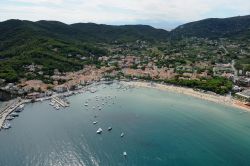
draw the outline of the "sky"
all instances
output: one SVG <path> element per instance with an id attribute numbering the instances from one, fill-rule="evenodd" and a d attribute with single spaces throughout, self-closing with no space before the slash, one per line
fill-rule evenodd
<path id="1" fill-rule="evenodd" d="M 129 24 L 143 24 L 150 25 L 157 28 L 161 28 L 170 30 L 181 24 L 207 18 L 222 18 L 243 15 L 250 15 L 250 0 L 0 0 L 0 21 L 4 21 L 10 19 L 16 19 L 36 21 L 41 20 L 57 20 L 68 24 L 80 22 L 92 22 L 102 24 L 120 25 Z"/>

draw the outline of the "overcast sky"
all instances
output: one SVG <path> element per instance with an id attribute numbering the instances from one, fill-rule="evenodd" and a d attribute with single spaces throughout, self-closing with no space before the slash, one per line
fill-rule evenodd
<path id="1" fill-rule="evenodd" d="M 173 28 L 178 25 L 188 22 L 206 18 L 216 17 L 220 18 L 243 15 L 250 15 L 250 0 L 0 0 L 0 21 L 11 19 L 17 19 L 37 21 L 38 20 L 54 20 L 61 21 L 66 23 L 87 22 L 110 24 L 118 25 L 123 24 L 147 24 L 155 27 L 169 29 Z"/>

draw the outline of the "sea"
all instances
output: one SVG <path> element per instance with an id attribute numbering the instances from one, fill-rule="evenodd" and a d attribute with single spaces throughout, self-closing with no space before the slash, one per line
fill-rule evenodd
<path id="1" fill-rule="evenodd" d="M 93 93 L 87 91 L 67 98 L 70 103 L 70 107 L 62 108 L 58 110 L 50 105 L 50 101 L 46 101 L 26 104 L 24 110 L 20 113 L 18 117 L 11 121 L 12 128 L 8 130 L 0 130 L 0 166 L 250 166 L 250 112 L 227 106 L 172 92 L 147 88 L 129 87 L 117 83 L 108 85 L 103 84 L 93 86 L 97 91 Z M 104 131 L 100 134 L 95 133 L 100 127 Z M 97 121 L 97 125 L 92 123 Z M 121 138 L 121 133 L 125 134 Z M 109 126 L 112 130 L 108 131 Z"/>

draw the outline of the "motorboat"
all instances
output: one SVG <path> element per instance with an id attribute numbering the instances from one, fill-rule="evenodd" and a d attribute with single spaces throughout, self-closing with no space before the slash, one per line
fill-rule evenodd
<path id="1" fill-rule="evenodd" d="M 120 136 L 123 137 L 124 137 L 124 133 L 122 132 Z"/>
<path id="2" fill-rule="evenodd" d="M 99 122 L 95 121 L 93 123 L 94 125 L 98 123 Z"/>
<path id="3" fill-rule="evenodd" d="M 12 127 L 11 126 L 10 123 L 3 123 L 5 124 L 1 127 L 4 129 L 8 129 Z"/>
<path id="4" fill-rule="evenodd" d="M 51 101 L 50 104 L 52 106 L 54 106 L 55 102 L 53 101 Z"/>
<path id="5" fill-rule="evenodd" d="M 13 117 L 18 117 L 19 115 L 15 112 L 14 112 L 9 115 Z"/>
<path id="6" fill-rule="evenodd" d="M 56 103 L 55 107 L 58 111 L 60 108 L 61 107 L 57 104 Z"/>
<path id="7" fill-rule="evenodd" d="M 10 121 L 14 119 L 14 117 L 13 116 L 9 116 L 5 119 Z"/>
<path id="8" fill-rule="evenodd" d="M 96 131 L 97 134 L 101 134 L 103 130 L 100 128 Z"/>
<path id="9" fill-rule="evenodd" d="M 112 129 L 112 127 L 108 127 L 108 131 L 111 131 Z"/>
<path id="10" fill-rule="evenodd" d="M 15 112 L 21 112 L 24 108 L 24 104 L 21 104 L 20 106 L 16 108 Z"/>

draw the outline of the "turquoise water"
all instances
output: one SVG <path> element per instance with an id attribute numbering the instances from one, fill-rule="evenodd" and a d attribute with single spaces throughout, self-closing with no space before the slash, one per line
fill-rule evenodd
<path id="1" fill-rule="evenodd" d="M 117 85 L 106 86 L 100 85 L 97 93 L 86 93 L 70 97 L 69 99 L 71 106 L 65 109 L 56 110 L 49 105 L 49 101 L 40 102 L 26 105 L 24 110 L 17 119 L 11 122 L 12 126 L 10 130 L 0 132 L 0 166 L 80 166 L 84 165 L 89 166 L 95 165 L 108 166 L 151 166 L 155 165 L 160 166 L 218 166 L 239 166 L 249 165 L 250 161 L 250 113 L 245 113 L 241 110 L 225 106 L 183 95 L 154 89 L 136 88 L 125 90 L 117 89 Z M 109 95 L 112 97 L 105 105 L 102 110 L 92 109 L 93 106 L 102 105 L 102 100 L 96 101 L 94 96 L 99 96 L 100 99 Z M 96 130 L 100 127 L 104 130 L 101 135 L 97 135 Z M 84 106 L 85 100 L 91 99 L 88 108 Z M 106 130 L 110 125 L 114 128 L 110 133 Z M 122 154 L 125 150 L 128 155 L 126 159 Z M 126 134 L 123 138 L 119 137 L 122 131 Z M 93 125 L 92 121 L 98 121 L 98 125 Z"/>

